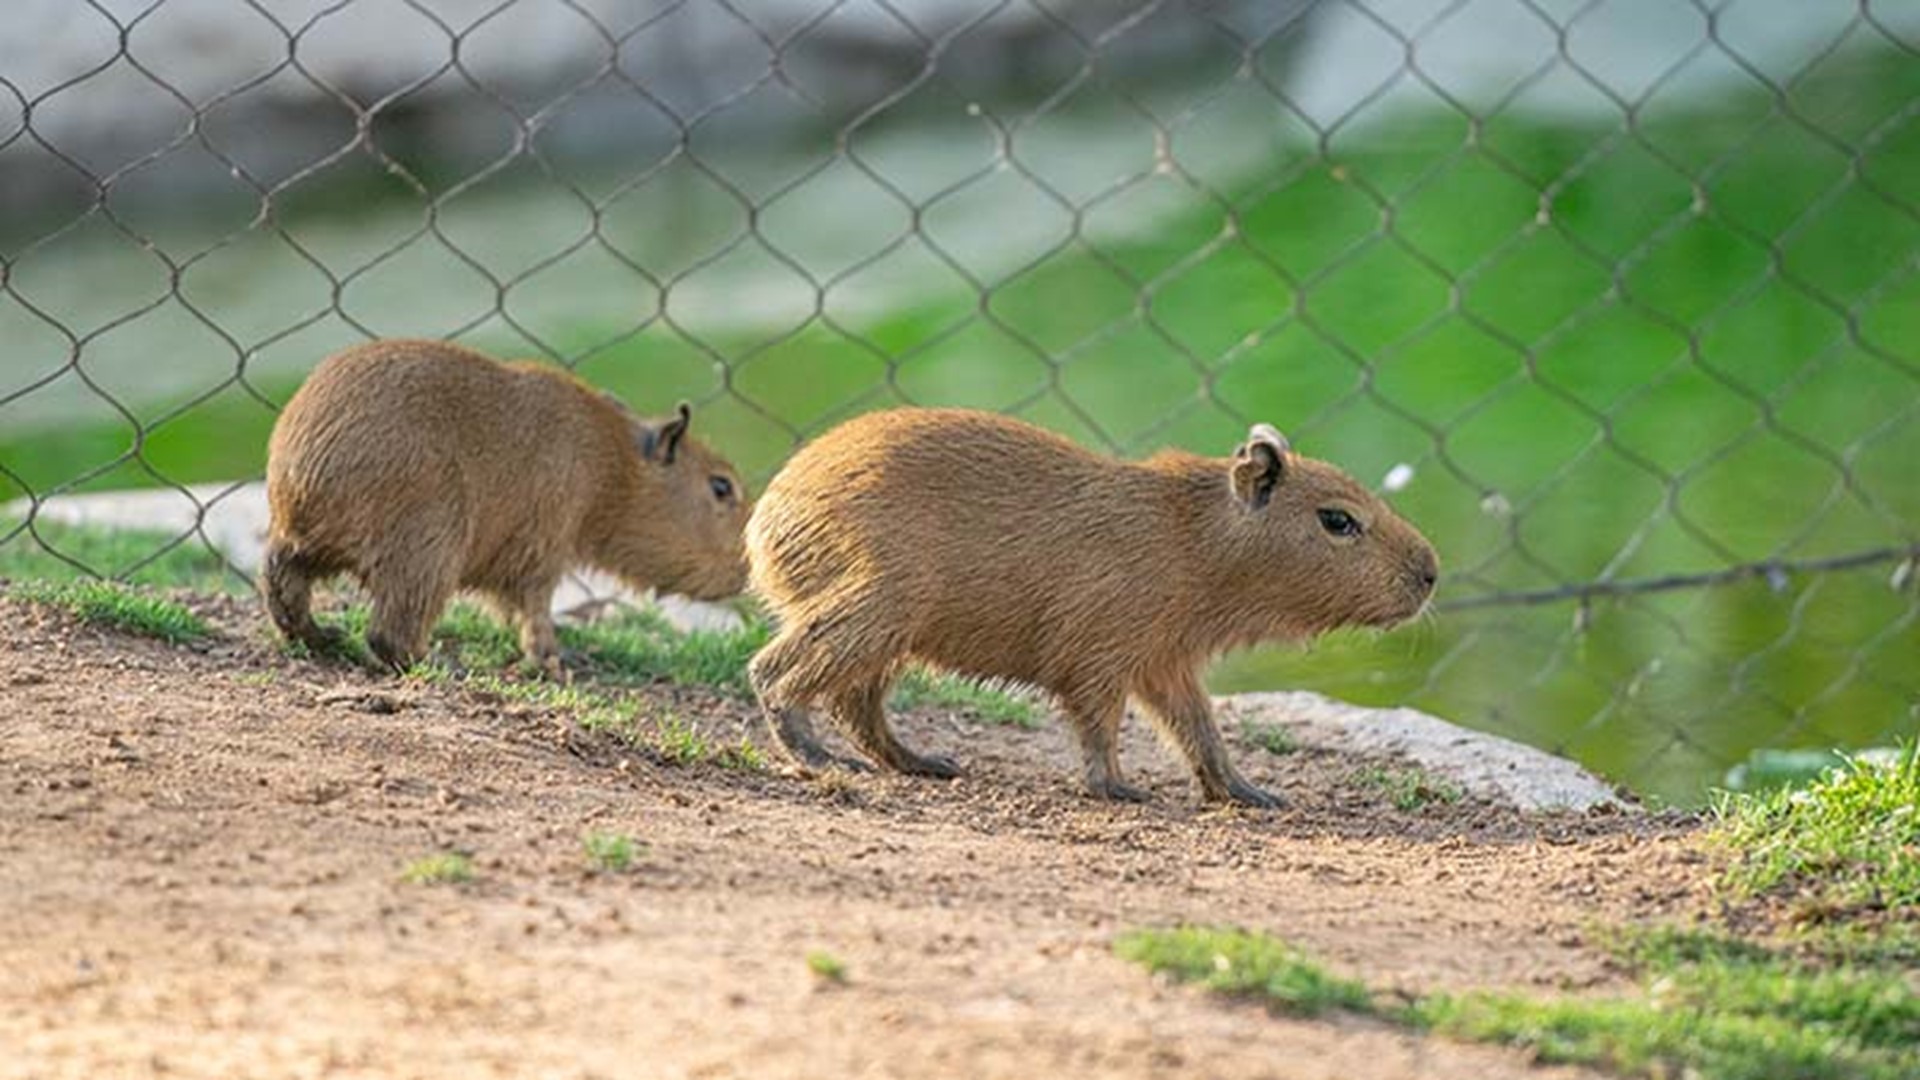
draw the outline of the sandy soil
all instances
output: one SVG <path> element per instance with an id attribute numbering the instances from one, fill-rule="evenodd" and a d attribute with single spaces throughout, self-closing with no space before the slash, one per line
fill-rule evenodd
<path id="1" fill-rule="evenodd" d="M 1364 1020 L 1293 1020 L 1161 981 L 1110 954 L 1113 936 L 1129 927 L 1194 922 L 1265 929 L 1382 988 L 1605 989 L 1616 976 L 1584 937 L 1596 922 L 1651 918 L 1695 902 L 1703 871 L 1680 822 L 1633 814 L 1539 818 L 1473 802 L 1406 813 L 1351 780 L 1361 761 L 1304 751 L 1278 758 L 1235 741 L 1249 774 L 1292 797 L 1284 812 L 1208 811 L 1142 725 L 1129 725 L 1128 768 L 1157 795 L 1147 806 L 1100 805 L 1076 791 L 1066 732 L 999 727 L 931 710 L 898 719 L 913 744 L 958 755 L 970 772 L 953 783 L 875 776 L 825 781 L 663 763 L 548 710 L 281 656 L 250 606 L 225 599 L 194 602 L 221 630 L 213 641 L 177 648 L 76 625 L 63 616 L 0 599 L 0 1076 L 998 1077 L 1002 1076 L 1468 1078 L 1583 1076 L 1530 1064 L 1522 1053 L 1423 1038 Z M 751 730 L 745 704 L 701 691 L 659 686 L 646 696 L 720 740 Z M 414 858 L 447 848 L 472 853 L 476 880 L 456 887 L 407 884 L 400 872 Z M 580 843 L 589 830 L 631 833 L 645 848 L 627 874 L 590 873 Z M 820 949 L 846 963 L 844 984 L 817 979 L 804 960 Z"/>

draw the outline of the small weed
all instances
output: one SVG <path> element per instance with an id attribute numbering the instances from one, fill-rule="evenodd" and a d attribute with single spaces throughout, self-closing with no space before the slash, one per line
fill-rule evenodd
<path id="1" fill-rule="evenodd" d="M 463 884 L 471 881 L 474 875 L 470 857 L 465 854 L 451 851 L 421 857 L 408 864 L 402 871 L 401 878 L 408 883 L 422 885 Z"/>
<path id="2" fill-rule="evenodd" d="M 595 870 L 611 873 L 621 873 L 630 869 L 636 856 L 638 845 L 630 836 L 614 833 L 590 832 L 583 837 L 583 846 L 590 865 Z"/>
<path id="3" fill-rule="evenodd" d="M 1229 929 L 1135 930 L 1114 943 L 1119 956 L 1219 992 L 1257 999 L 1283 1011 L 1309 1015 L 1336 1008 L 1459 1038 L 1522 1047 L 1543 1062 L 1592 1064 L 1624 1076 L 1653 1078 L 1687 1076 L 1708 1080 L 1765 1080 L 1789 1076 L 1811 1080 L 1905 1080 L 1920 1071 L 1920 999 L 1898 974 L 1813 968 L 1744 943 L 1708 935 L 1667 930 L 1625 934 L 1613 945 L 1617 956 L 1643 979 L 1640 989 L 1621 998 L 1541 1000 L 1510 994 L 1430 995 L 1391 1005 L 1359 983 L 1332 977 L 1287 945 L 1264 935 Z"/>
<path id="4" fill-rule="evenodd" d="M 1313 1016 L 1334 1008 L 1364 1013 L 1371 1008 L 1368 990 L 1359 983 L 1331 976 L 1291 947 L 1269 937 L 1229 929 L 1182 927 L 1169 930 L 1140 930 L 1121 935 L 1113 949 L 1120 957 L 1225 994 L 1254 998 L 1291 1014 Z"/>
<path id="5" fill-rule="evenodd" d="M 740 741 L 732 745 L 720 747 L 713 758 L 714 764 L 725 769 L 752 772 L 766 772 L 769 766 L 764 752 L 743 736 Z"/>
<path id="6" fill-rule="evenodd" d="M 805 959 L 806 966 L 815 978 L 823 982 L 838 985 L 847 982 L 847 969 L 845 963 L 835 955 L 823 950 L 814 950 L 807 953 Z"/>
<path id="7" fill-rule="evenodd" d="M 700 764 L 709 761 L 715 754 L 715 747 L 693 724 L 671 714 L 658 722 L 650 742 L 653 747 L 669 764 L 680 765 Z"/>
<path id="8" fill-rule="evenodd" d="M 178 643 L 208 636 L 209 629 L 199 617 L 178 602 L 119 583 L 90 579 L 77 579 L 63 582 L 32 581 L 15 583 L 9 592 L 17 599 L 59 608 L 87 623 Z"/>
<path id="9" fill-rule="evenodd" d="M 278 678 L 278 672 L 271 670 L 253 672 L 244 672 L 233 676 L 233 682 L 238 685 L 253 687 L 264 687 L 276 685 Z"/>
<path id="10" fill-rule="evenodd" d="M 459 675 L 443 664 L 423 661 L 408 672 L 408 677 L 434 685 L 453 685 L 506 700 L 570 713 L 584 730 L 608 733 L 631 740 L 635 737 L 639 705 L 633 701 L 597 693 L 574 684 L 560 684 L 541 679 L 516 679 L 500 674 L 482 672 Z"/>
<path id="11" fill-rule="evenodd" d="M 1295 752 L 1299 746 L 1297 739 L 1289 729 L 1277 724 L 1264 724 L 1244 719 L 1239 727 L 1243 739 L 1250 744 L 1276 756 L 1283 756 Z"/>
<path id="12" fill-rule="evenodd" d="M 1457 803 L 1466 795 L 1464 789 L 1454 782 L 1436 777 L 1417 767 L 1368 766 L 1361 769 L 1354 775 L 1354 783 L 1384 793 L 1393 807 L 1402 811 L 1412 811 L 1436 804 L 1449 805 Z"/>
<path id="13" fill-rule="evenodd" d="M 1006 690 L 945 672 L 934 672 L 917 667 L 907 670 L 896 683 L 889 702 L 896 709 L 907 709 L 929 706 L 955 709 L 989 722 L 1033 729 L 1040 727 L 1044 711 L 1042 704 L 1026 693 Z"/>
<path id="14" fill-rule="evenodd" d="M 1734 857 L 1720 888 L 1731 900 L 1776 902 L 1785 908 L 1787 919 L 1831 951 L 1841 954 L 1881 954 L 1891 958 L 1920 957 L 1920 848 L 1920 741 L 1883 756 L 1853 758 L 1801 789 L 1778 788 L 1753 795 L 1728 795 L 1716 802 L 1708 841 Z"/>

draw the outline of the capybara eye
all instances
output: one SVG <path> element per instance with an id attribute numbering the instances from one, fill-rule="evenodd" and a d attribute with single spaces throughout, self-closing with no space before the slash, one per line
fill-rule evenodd
<path id="1" fill-rule="evenodd" d="M 1318 517 L 1324 529 L 1333 535 L 1345 537 L 1357 536 L 1362 530 L 1359 521 L 1346 511 L 1335 508 L 1326 508 L 1318 511 Z"/>
<path id="2" fill-rule="evenodd" d="M 715 475 L 710 477 L 710 488 L 715 498 L 724 501 L 730 499 L 734 492 L 734 487 L 730 479 L 724 476 Z"/>

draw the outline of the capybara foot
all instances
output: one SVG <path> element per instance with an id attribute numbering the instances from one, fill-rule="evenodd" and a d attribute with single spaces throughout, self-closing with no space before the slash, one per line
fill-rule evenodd
<path id="1" fill-rule="evenodd" d="M 1088 779 L 1088 791 L 1094 798 L 1111 801 L 1135 803 L 1144 803 L 1152 800 L 1149 792 L 1144 789 L 1116 779 L 1109 778 L 1102 780 Z"/>
<path id="2" fill-rule="evenodd" d="M 943 779 L 953 779 L 961 776 L 961 769 L 953 758 L 943 755 L 924 755 L 903 751 L 896 766 L 900 772 L 911 775 Z"/>
<path id="3" fill-rule="evenodd" d="M 404 674 L 416 664 L 420 658 L 409 650 L 382 634 L 370 633 L 367 640 L 368 648 L 377 662 L 376 670 L 382 673 Z"/>
<path id="4" fill-rule="evenodd" d="M 768 711 L 768 720 L 774 743 L 788 760 L 803 772 L 814 772 L 837 768 L 852 772 L 872 772 L 874 767 L 862 759 L 834 754 L 823 746 L 815 733 L 810 717 L 804 709 L 789 707 Z"/>
<path id="5" fill-rule="evenodd" d="M 1228 781 L 1225 793 L 1209 793 L 1207 801 L 1218 802 L 1230 802 L 1261 809 L 1276 809 L 1285 807 L 1288 803 L 1283 796 L 1266 790 L 1240 779 L 1236 778 Z"/>

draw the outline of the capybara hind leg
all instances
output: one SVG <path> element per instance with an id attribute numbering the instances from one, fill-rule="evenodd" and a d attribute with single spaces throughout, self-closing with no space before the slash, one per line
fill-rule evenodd
<path id="1" fill-rule="evenodd" d="M 1283 798 L 1247 782 L 1234 767 L 1212 717 L 1210 703 L 1194 672 L 1186 671 L 1146 682 L 1136 689 L 1140 699 L 1147 708 L 1163 738 L 1181 751 L 1202 787 L 1205 800 L 1212 802 L 1236 802 L 1255 807 L 1274 808 L 1286 805 Z"/>
<path id="2" fill-rule="evenodd" d="M 334 651 L 341 642 L 342 636 L 338 631 L 319 625 L 311 614 L 312 586 L 320 568 L 290 544 L 276 540 L 268 549 L 264 563 L 262 588 L 271 618 L 284 636 L 316 652 Z"/>
<path id="3" fill-rule="evenodd" d="M 960 776 L 960 770 L 953 758 L 937 755 L 922 755 L 907 748 L 899 741 L 886 718 L 884 704 L 888 682 L 884 678 L 871 681 L 860 687 L 833 695 L 833 712 L 849 738 L 865 753 L 884 766 L 906 774 L 948 779 Z"/>
<path id="4" fill-rule="evenodd" d="M 451 596 L 452 588 L 425 572 L 401 575 L 389 572 L 386 577 L 366 582 L 373 597 L 372 612 L 367 637 L 368 648 L 380 662 L 396 672 L 403 673 L 426 656 L 432 626 Z"/>
<path id="5" fill-rule="evenodd" d="M 1085 785 L 1095 798 L 1117 801 L 1142 802 L 1150 800 L 1149 792 L 1123 781 L 1118 758 L 1118 734 L 1124 711 L 1124 695 L 1116 691 L 1088 689 L 1062 695 L 1062 706 L 1073 727 L 1082 755 Z"/>
<path id="6" fill-rule="evenodd" d="M 544 580 L 510 593 L 494 593 L 494 601 L 500 612 L 518 627 L 520 648 L 524 659 L 555 678 L 564 674 L 554 621 L 551 612 L 552 596 L 557 582 Z"/>
<path id="7" fill-rule="evenodd" d="M 807 708 L 819 694 L 817 687 L 820 676 L 819 658 L 806 636 L 790 627 L 783 630 L 749 662 L 749 680 L 761 704 L 773 741 L 789 761 L 807 771 L 839 766 L 860 772 L 871 767 L 857 759 L 834 754 L 822 746 Z"/>

